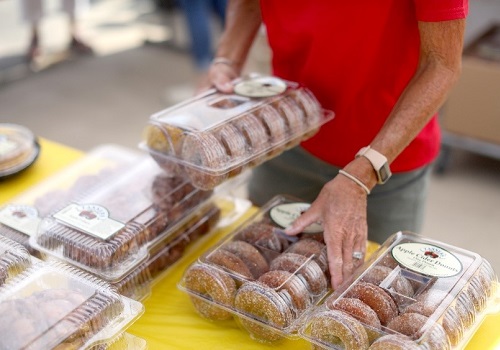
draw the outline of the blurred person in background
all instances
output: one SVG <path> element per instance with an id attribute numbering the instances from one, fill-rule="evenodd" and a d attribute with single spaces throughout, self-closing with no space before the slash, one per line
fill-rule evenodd
<path id="1" fill-rule="evenodd" d="M 210 83 L 220 91 L 229 93 L 233 91 L 232 80 L 240 76 L 255 35 L 263 22 L 266 26 L 272 57 L 273 74 L 284 79 L 301 83 L 313 92 L 323 107 L 336 113 L 335 118 L 321 128 L 317 134 L 297 147 L 253 169 L 248 191 L 250 199 L 257 205 L 261 205 L 277 194 L 289 194 L 311 202 L 311 207 L 286 230 L 288 234 L 298 234 L 311 223 L 322 222 L 333 289 L 363 263 L 368 238 L 381 244 L 390 235 L 400 230 L 419 232 L 422 224 L 428 182 L 432 163 L 440 152 L 440 131 L 436 113 L 460 75 L 465 21 L 468 11 L 468 0 L 386 0 L 355 2 L 332 0 L 305 1 L 301 0 L 229 0 L 224 29 L 209 74 Z"/>
<path id="2" fill-rule="evenodd" d="M 30 62 L 34 60 L 41 53 L 40 46 L 40 23 L 44 15 L 44 4 L 42 0 L 20 0 L 22 19 L 31 25 L 31 34 L 30 43 L 26 55 L 27 60 Z M 79 10 L 88 5 L 88 0 L 60 0 L 62 11 L 67 14 L 69 22 L 68 26 L 70 39 L 69 44 L 69 48 L 73 51 L 82 54 L 92 54 L 93 52 L 90 46 L 83 42 L 78 33 L 77 17 Z"/>

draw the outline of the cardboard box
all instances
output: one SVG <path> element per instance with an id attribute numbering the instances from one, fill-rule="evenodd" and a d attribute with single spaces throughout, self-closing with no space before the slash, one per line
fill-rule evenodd
<path id="1" fill-rule="evenodd" d="M 459 135 L 495 144 L 500 145 L 500 54 L 496 56 L 496 44 L 500 52 L 500 26 L 493 26 L 464 50 L 462 73 L 459 81 L 452 91 L 441 112 L 441 124 L 444 130 Z M 485 51 L 489 54 L 484 56 Z"/>

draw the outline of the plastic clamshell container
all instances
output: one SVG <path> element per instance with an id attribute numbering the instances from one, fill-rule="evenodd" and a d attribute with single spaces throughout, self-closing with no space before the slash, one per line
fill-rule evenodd
<path id="1" fill-rule="evenodd" d="M 108 340 L 122 332 L 143 313 L 144 309 L 141 303 L 119 295 L 106 283 L 70 266 L 57 263 L 46 263 L 42 262 L 29 268 L 0 288 L 0 308 L 2 315 L 0 322 L 0 337 L 5 348 L 14 349 L 26 348 L 33 349 L 47 349 L 63 347 L 79 348 L 93 339 L 94 344 Z"/>
<path id="2" fill-rule="evenodd" d="M 316 133 L 323 124 L 335 117 L 333 112 L 322 109 L 318 101 L 308 89 L 296 83 L 285 81 L 272 77 L 258 77 L 238 82 L 247 85 L 246 96 L 239 94 L 225 94 L 212 90 L 152 115 L 144 131 L 144 141 L 139 145 L 144 149 L 169 173 L 185 173 L 195 187 L 206 189 L 211 189 L 228 179 L 237 175 L 247 168 L 255 166 L 278 155 L 285 150 L 293 147 Z M 254 92 L 260 88 L 272 93 L 260 95 Z M 273 84 L 279 85 L 280 89 L 273 89 Z"/>
<path id="3" fill-rule="evenodd" d="M 124 332 L 114 338 L 101 344 L 95 345 L 89 348 L 89 350 L 146 350 L 148 346 L 146 340 L 131 334 Z"/>
<path id="4" fill-rule="evenodd" d="M 403 349 L 463 349 L 478 327 L 486 314 L 498 312 L 500 301 L 498 293 L 498 279 L 489 262 L 475 253 L 408 232 L 398 232 L 389 238 L 353 276 L 328 297 L 317 308 L 303 317 L 299 334 L 319 349 L 342 349 L 346 348 L 367 349 L 385 349 L 396 345 Z"/>
<path id="5" fill-rule="evenodd" d="M 45 218 L 39 224 L 37 233 L 30 237 L 30 245 L 47 255 L 58 258 L 92 273 L 110 282 L 117 282 L 148 257 L 148 245 L 166 233 L 169 227 L 210 198 L 212 192 L 196 189 L 184 178 L 167 176 L 149 156 L 102 187 Z"/>
<path id="6" fill-rule="evenodd" d="M 199 240 L 197 239 L 208 234 L 216 227 L 220 216 L 220 210 L 214 203 L 209 202 L 190 215 L 173 227 L 171 233 L 155 243 L 149 249 L 149 258 L 118 282 L 112 284 L 119 293 L 135 300 L 145 300 L 150 293 L 150 288 L 152 284 L 160 279 L 169 269 L 172 265 L 182 257 L 188 245 Z"/>
<path id="7" fill-rule="evenodd" d="M 324 297 L 329 289 L 326 253 L 326 247 L 322 240 L 321 227 L 317 225 L 308 228 L 309 233 L 300 235 L 297 240 L 284 234 L 281 230 L 310 205 L 289 197 L 277 196 L 270 201 L 253 216 L 236 229 L 232 234 L 207 251 L 192 265 L 186 270 L 177 287 L 188 293 L 196 310 L 202 317 L 212 320 L 223 320 L 235 318 L 240 326 L 248 332 L 252 338 L 262 342 L 275 342 L 287 337 L 293 337 L 299 325 L 297 322 L 304 312 Z"/>
<path id="8" fill-rule="evenodd" d="M 39 153 L 40 147 L 33 133 L 27 128 L 18 124 L 6 123 L 0 123 L 0 178 L 15 174 L 25 169 L 35 161 Z"/>
<path id="9" fill-rule="evenodd" d="M 7 238 L 0 236 L 0 287 L 6 282 L 21 273 L 31 265 L 31 258 L 29 252 L 21 245 Z"/>
<path id="10" fill-rule="evenodd" d="M 35 234 L 41 219 L 60 209 L 73 200 L 77 200 L 107 182 L 112 177 L 122 173 L 132 164 L 145 157 L 141 152 L 112 144 L 97 146 L 81 158 L 67 167 L 19 195 L 0 208 L 0 235 L 11 239 L 23 245 L 32 255 L 42 258 L 41 254 L 29 245 L 29 238 Z"/>

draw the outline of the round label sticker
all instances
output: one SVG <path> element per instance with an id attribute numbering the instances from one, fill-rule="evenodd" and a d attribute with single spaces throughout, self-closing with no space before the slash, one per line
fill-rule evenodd
<path id="1" fill-rule="evenodd" d="M 282 80 L 278 78 L 265 76 L 266 77 L 258 77 L 251 79 L 242 81 L 238 83 L 234 86 L 234 92 L 239 95 L 247 97 L 253 97 L 257 98 L 264 97 L 269 97 L 277 95 L 283 92 L 287 89 L 286 83 Z"/>
<path id="2" fill-rule="evenodd" d="M 295 202 L 297 203 L 291 203 L 281 204 L 274 207 L 270 210 L 270 216 L 273 221 L 277 224 L 284 228 L 289 226 L 304 212 L 310 208 L 310 204 L 308 203 Z M 319 233 L 324 231 L 320 223 L 313 223 L 305 228 L 303 231 L 305 233 Z"/>
<path id="3" fill-rule="evenodd" d="M 419 243 L 403 243 L 396 246 L 392 249 L 392 254 L 395 260 L 399 262 L 403 266 L 413 271 L 433 277 L 451 277 L 459 274 L 462 270 L 462 264 L 456 256 L 444 249 L 434 245 Z"/>

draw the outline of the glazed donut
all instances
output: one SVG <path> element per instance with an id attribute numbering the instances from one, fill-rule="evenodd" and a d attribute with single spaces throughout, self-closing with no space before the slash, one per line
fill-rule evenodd
<path id="1" fill-rule="evenodd" d="M 277 110 L 269 105 L 266 105 L 260 108 L 259 108 L 257 116 L 261 122 L 264 126 L 271 142 L 272 148 L 268 153 L 268 157 L 273 157 L 281 153 L 285 148 L 285 144 L 287 137 L 286 125 L 284 119 L 280 115 Z"/>
<path id="2" fill-rule="evenodd" d="M 249 145 L 254 159 L 250 163 L 251 167 L 260 164 L 264 160 L 264 156 L 262 154 L 270 145 L 270 138 L 263 124 L 255 115 L 251 113 L 247 113 L 243 117 L 236 120 L 234 124 L 243 135 L 245 138 L 247 144 Z"/>
<path id="3" fill-rule="evenodd" d="M 244 241 L 232 241 L 223 245 L 220 249 L 228 251 L 239 257 L 248 267 L 254 279 L 258 278 L 269 270 L 269 264 L 259 251 L 252 245 Z"/>
<path id="4" fill-rule="evenodd" d="M 414 293 L 413 287 L 409 281 L 399 273 L 396 273 L 395 276 L 391 276 L 390 284 L 385 288 L 391 290 L 397 293 L 407 297 L 412 297 Z M 388 267 L 378 265 L 370 268 L 367 272 L 362 279 L 365 282 L 374 284 L 379 286 L 394 270 Z"/>
<path id="5" fill-rule="evenodd" d="M 286 251 L 288 253 L 293 253 L 305 256 L 306 257 L 312 257 L 324 272 L 328 269 L 328 264 L 326 248 L 325 244 L 314 239 L 304 238 L 292 244 Z"/>
<path id="6" fill-rule="evenodd" d="M 237 291 L 234 303 L 235 309 L 247 317 L 238 317 L 238 321 L 250 334 L 255 339 L 260 341 L 273 342 L 280 340 L 283 336 L 282 331 L 293 321 L 293 315 L 291 309 L 280 295 L 273 289 L 261 283 L 255 282 L 246 282 Z"/>
<path id="7" fill-rule="evenodd" d="M 267 224 L 258 222 L 254 222 L 240 230 L 235 236 L 235 240 L 241 240 L 255 245 L 275 252 L 282 252 L 282 243 L 281 241 L 274 232 L 275 228 L 274 226 Z"/>
<path id="8" fill-rule="evenodd" d="M 220 141 L 224 147 L 226 151 L 226 153 L 229 157 L 227 166 L 231 168 L 234 167 L 231 171 L 230 169 L 228 176 L 232 177 L 240 174 L 243 169 L 242 165 L 235 166 L 235 164 L 240 164 L 244 162 L 249 155 L 247 150 L 247 146 L 246 141 L 243 135 L 234 125 L 230 124 L 226 124 L 218 130 L 217 134 Z"/>
<path id="9" fill-rule="evenodd" d="M 421 350 L 422 348 L 417 345 L 412 339 L 407 336 L 399 334 L 389 334 L 381 337 L 374 341 L 369 348 L 369 350 Z"/>
<path id="10" fill-rule="evenodd" d="M 363 324 L 369 326 L 368 328 L 365 327 L 368 337 L 369 341 L 371 342 L 379 337 L 379 332 L 381 328 L 381 324 L 376 312 L 372 309 L 366 304 L 360 300 L 355 298 L 342 298 L 337 300 L 329 299 L 326 304 L 329 309 L 335 309 L 343 311 L 355 318 Z"/>
<path id="11" fill-rule="evenodd" d="M 228 156 L 225 148 L 219 140 L 210 132 L 204 132 L 202 133 L 192 133 L 187 135 L 184 140 L 181 155 L 183 160 L 193 166 L 185 166 L 186 172 L 193 185 L 201 189 L 209 190 L 224 181 L 228 175 L 227 173 L 214 174 L 209 172 L 219 170 L 224 166 Z"/>
<path id="12" fill-rule="evenodd" d="M 364 328 L 359 321 L 348 314 L 340 310 L 326 310 L 311 317 L 308 329 L 310 329 L 310 336 L 322 345 L 313 344 L 313 349 L 335 348 L 340 347 L 346 350 L 359 350 L 368 349 L 369 345 L 368 337 Z"/>
<path id="13" fill-rule="evenodd" d="M 296 315 L 298 315 L 311 305 L 311 300 L 309 292 L 306 286 L 301 279 L 287 271 L 275 270 L 266 273 L 259 277 L 258 281 L 274 289 L 280 293 L 285 293 L 290 301 L 292 305 Z"/>
<path id="14" fill-rule="evenodd" d="M 232 308 L 234 304 L 234 300 L 236 293 L 236 285 L 234 280 L 226 274 L 219 271 L 206 265 L 200 264 L 193 264 L 186 272 L 184 276 L 185 287 L 191 292 L 197 295 L 190 294 L 191 301 L 199 314 L 204 317 L 211 320 L 226 320 L 232 318 L 232 313 L 216 305 L 217 304 L 226 306 Z"/>
<path id="15" fill-rule="evenodd" d="M 270 270 L 283 270 L 298 275 L 304 279 L 311 292 L 315 295 L 319 295 L 326 291 L 327 287 L 327 281 L 323 272 L 319 266 L 315 261 L 298 254 L 292 253 L 283 253 L 271 262 L 270 266 Z"/>
<path id="16" fill-rule="evenodd" d="M 221 249 L 217 249 L 212 252 L 206 257 L 206 261 L 218 266 L 223 267 L 227 271 L 240 277 L 247 279 L 253 280 L 254 277 L 248 265 L 239 257 L 235 254 L 227 250 Z"/>
<path id="17" fill-rule="evenodd" d="M 389 321 L 390 321 L 398 315 L 398 307 L 390 295 L 383 289 L 371 283 L 362 282 L 358 282 L 348 290 L 345 296 L 351 298 L 356 298 L 361 300 L 375 311 L 382 325 L 387 325 Z"/>
<path id="18" fill-rule="evenodd" d="M 429 319 L 428 317 L 417 313 L 405 313 L 398 316 L 393 319 L 387 324 L 387 328 L 410 337 L 413 339 L 418 339 L 424 336 L 421 342 L 426 344 L 428 348 L 435 350 L 442 349 L 449 349 L 450 347 L 449 341 L 445 331 L 440 324 L 434 322 L 429 326 L 424 328 Z"/>

